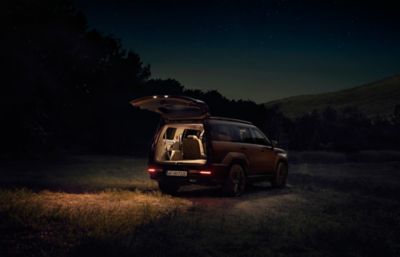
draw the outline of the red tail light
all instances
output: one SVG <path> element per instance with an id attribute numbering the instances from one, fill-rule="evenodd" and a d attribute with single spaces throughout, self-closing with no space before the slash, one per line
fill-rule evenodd
<path id="1" fill-rule="evenodd" d="M 150 173 L 161 172 L 162 170 L 163 169 L 151 167 L 148 167 L 147 171 Z"/>
<path id="2" fill-rule="evenodd" d="M 157 171 L 155 168 L 149 168 L 147 170 L 149 173 L 153 173 Z"/>
<path id="3" fill-rule="evenodd" d="M 201 170 L 200 173 L 202 175 L 210 175 L 213 173 L 211 171 L 203 170 Z"/>

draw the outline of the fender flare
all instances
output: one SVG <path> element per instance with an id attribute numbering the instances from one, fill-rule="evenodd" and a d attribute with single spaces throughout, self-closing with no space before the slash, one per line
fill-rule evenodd
<path id="1" fill-rule="evenodd" d="M 222 164 L 226 165 L 228 167 L 232 166 L 234 164 L 240 164 L 243 168 L 245 170 L 246 176 L 247 174 L 247 169 L 249 165 L 249 161 L 245 154 L 238 152 L 229 152 L 224 158 L 222 162 Z"/>

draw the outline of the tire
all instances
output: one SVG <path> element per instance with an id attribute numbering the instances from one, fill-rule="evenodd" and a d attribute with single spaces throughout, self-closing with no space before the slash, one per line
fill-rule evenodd
<path id="1" fill-rule="evenodd" d="M 233 164 L 230 168 L 228 176 L 224 185 L 223 189 L 226 194 L 230 196 L 239 196 L 244 192 L 246 184 L 246 175 L 244 170 L 242 166 L 238 164 Z"/>
<path id="2" fill-rule="evenodd" d="M 177 184 L 172 182 L 160 181 L 159 180 L 158 184 L 160 191 L 165 194 L 176 195 L 178 191 L 180 186 Z"/>
<path id="3" fill-rule="evenodd" d="M 288 167 L 286 163 L 280 162 L 277 167 L 275 177 L 271 180 L 271 184 L 273 188 L 283 188 L 286 186 L 288 173 Z"/>

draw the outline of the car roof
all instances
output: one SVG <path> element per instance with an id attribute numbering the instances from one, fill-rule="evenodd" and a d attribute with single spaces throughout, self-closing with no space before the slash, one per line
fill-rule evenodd
<path id="1" fill-rule="evenodd" d="M 243 120 L 230 118 L 224 117 L 212 116 L 208 118 L 211 120 L 215 120 L 224 121 L 240 123 L 251 125 L 254 125 L 251 122 Z"/>
<path id="2" fill-rule="evenodd" d="M 215 116 L 210 116 L 203 119 L 180 119 L 167 121 L 166 123 L 183 123 L 192 122 L 196 123 L 197 122 L 201 122 L 205 120 L 218 121 L 216 122 L 232 123 L 241 124 L 249 126 L 253 126 L 255 125 L 251 122 L 243 120 L 231 118 Z"/>

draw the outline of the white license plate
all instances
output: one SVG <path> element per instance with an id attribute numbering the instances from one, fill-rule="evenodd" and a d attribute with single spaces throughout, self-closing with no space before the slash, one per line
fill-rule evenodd
<path id="1" fill-rule="evenodd" d="M 187 171 L 171 170 L 167 170 L 166 176 L 167 174 L 167 176 L 171 176 L 186 177 L 187 175 Z"/>

